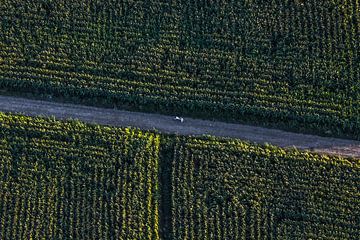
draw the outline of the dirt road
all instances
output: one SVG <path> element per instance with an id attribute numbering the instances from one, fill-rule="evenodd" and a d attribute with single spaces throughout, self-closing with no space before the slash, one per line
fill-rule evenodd
<path id="1" fill-rule="evenodd" d="M 167 116 L 156 114 L 142 113 L 100 108 L 70 104 L 33 100 L 21 98 L 4 96 L 0 96 L 0 111 L 7 112 L 20 113 L 30 116 L 54 116 L 60 119 L 78 119 L 84 122 L 124 127 L 128 126 L 137 127 L 146 130 L 151 130 L 155 129 L 163 133 L 173 133 L 183 135 L 210 135 L 234 138 L 259 143 L 268 143 L 282 147 L 295 147 L 299 149 L 307 149 L 321 153 L 334 154 L 353 157 L 360 158 L 360 141 L 355 141 L 323 137 L 287 132 L 280 130 L 270 129 L 245 125 L 185 118 L 183 122 L 175 121 L 173 116 Z"/>

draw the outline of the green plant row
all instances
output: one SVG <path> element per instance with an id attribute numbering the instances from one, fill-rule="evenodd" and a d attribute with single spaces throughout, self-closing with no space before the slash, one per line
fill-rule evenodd
<path id="1" fill-rule="evenodd" d="M 204 137 L 181 137 L 128 128 L 118 128 L 85 124 L 77 121 L 61 121 L 0 113 L 0 239 L 292 239 L 358 239 L 360 226 L 360 193 L 359 189 L 360 169 L 360 160 L 326 156 L 268 146 L 261 146 L 235 140 Z"/>
<path id="2" fill-rule="evenodd" d="M 159 135 L 132 129 L 120 129 L 85 125 L 75 121 L 63 123 L 57 121 L 13 115 L 0 115 L 0 239 L 159 239 L 158 212 L 158 169 Z"/>
<path id="3" fill-rule="evenodd" d="M 357 239 L 360 235 L 359 227 L 360 207 L 359 188 L 360 162 L 296 151 L 291 152 L 270 146 L 258 146 L 238 141 L 223 141 L 216 139 L 181 138 L 176 141 L 175 156 L 172 162 L 171 193 L 171 208 L 172 212 L 171 233 L 172 239 L 296 239 Z"/>
<path id="4" fill-rule="evenodd" d="M 360 76 L 359 35 L 360 7 L 356 1 L 325 0 L 320 2 L 315 0 L 257 1 L 242 0 L 234 1 L 222 0 L 210 3 L 179 0 L 171 1 L 124 1 L 104 0 L 54 1 L 2 0 L 0 9 L 0 89 L 11 92 L 58 97 L 67 100 L 156 112 L 273 126 L 298 131 L 308 131 L 320 134 L 360 139 Z"/>

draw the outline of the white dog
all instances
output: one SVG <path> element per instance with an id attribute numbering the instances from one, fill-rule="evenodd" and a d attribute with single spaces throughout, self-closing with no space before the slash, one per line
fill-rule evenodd
<path id="1" fill-rule="evenodd" d="M 180 121 L 181 123 L 185 120 L 181 117 L 176 116 L 174 120 L 179 121 Z"/>

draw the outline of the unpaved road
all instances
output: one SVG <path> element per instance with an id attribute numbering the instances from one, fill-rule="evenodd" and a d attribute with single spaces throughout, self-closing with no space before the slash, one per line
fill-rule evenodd
<path id="1" fill-rule="evenodd" d="M 340 155 L 360 158 L 360 142 L 356 141 L 323 137 L 287 132 L 280 130 L 244 125 L 185 118 L 183 123 L 174 120 L 174 116 L 167 116 L 156 114 L 142 113 L 100 108 L 71 104 L 33 100 L 21 98 L 4 96 L 0 96 L 0 111 L 7 112 L 20 113 L 30 116 L 54 116 L 60 119 L 78 119 L 85 122 L 106 125 L 125 127 L 129 126 L 136 127 L 146 130 L 151 130 L 155 129 L 163 133 L 173 133 L 183 135 L 210 135 L 234 138 L 259 143 L 268 143 L 282 147 L 295 147 L 299 149 L 308 149 L 312 151 L 323 153 Z"/>

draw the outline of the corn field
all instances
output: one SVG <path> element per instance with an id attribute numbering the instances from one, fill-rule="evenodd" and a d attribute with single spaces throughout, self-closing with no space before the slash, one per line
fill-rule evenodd
<path id="1" fill-rule="evenodd" d="M 172 162 L 171 221 L 171 233 L 172 239 L 280 239 L 358 239 L 360 235 L 359 221 L 360 213 L 359 183 L 360 171 L 360 161 L 353 162 L 325 156 L 321 157 L 309 153 L 289 152 L 273 147 L 261 147 L 242 142 L 234 142 L 214 140 L 188 139 L 178 139 L 174 152 L 174 158 Z"/>
<path id="2" fill-rule="evenodd" d="M 166 0 L 106 0 L 102 1 L 92 0 L 60 1 L 42 0 L 2 0 L 0 6 L 0 90 L 22 94 L 29 92 L 35 95 L 52 96 L 67 100 L 157 112 L 273 126 L 280 128 L 360 139 L 360 40 L 360 0 L 267 0 L 210 0 L 204 1 Z"/>
<path id="3" fill-rule="evenodd" d="M 50 120 L 36 119 L 26 117 L 0 114 L 0 239 L 159 239 L 158 226 L 158 169 L 159 135 L 131 129 L 118 129 L 85 125 L 78 122 L 62 123 Z"/>
<path id="4" fill-rule="evenodd" d="M 54 119 L 35 118 L 18 115 L 0 113 L 0 239 L 220 239 L 357 239 L 360 234 L 360 193 L 359 189 L 360 169 L 360 160 L 326 156 L 292 150 L 287 150 L 271 146 L 261 146 L 235 140 L 199 137 L 180 137 L 128 128 L 118 128 L 86 124 L 76 121 L 61 122 Z"/>

